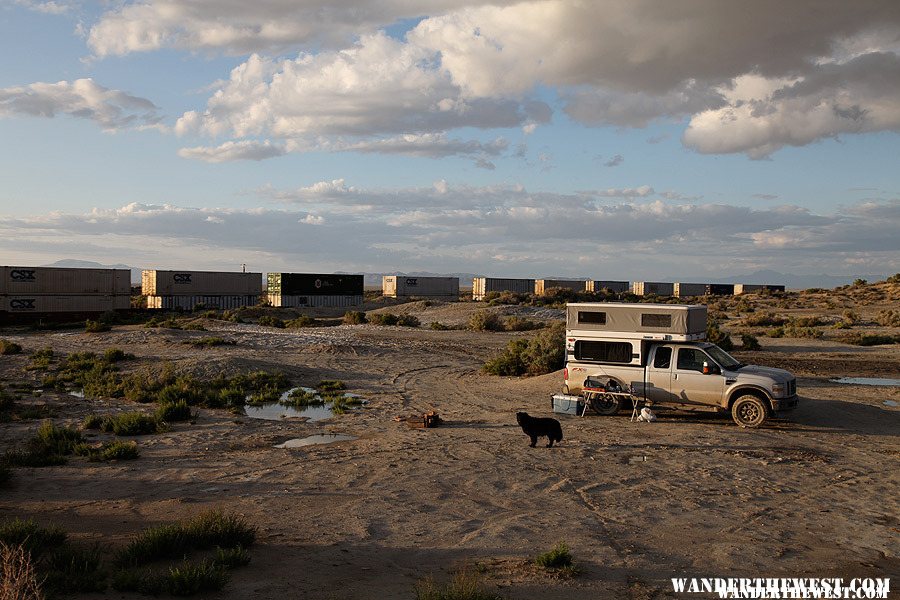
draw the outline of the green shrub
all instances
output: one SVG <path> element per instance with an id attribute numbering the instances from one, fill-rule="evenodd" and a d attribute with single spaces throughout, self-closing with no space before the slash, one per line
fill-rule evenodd
<path id="1" fill-rule="evenodd" d="M 465 569 L 455 574 L 450 582 L 443 584 L 439 584 L 431 577 L 427 577 L 416 584 L 415 588 L 416 600 L 503 600 L 502 596 L 486 591 L 483 587 L 477 573 L 469 569 Z"/>
<path id="2" fill-rule="evenodd" d="M 765 312 L 746 316 L 743 320 L 744 325 L 749 326 L 780 326 L 787 323 L 788 319 L 784 317 L 778 316 L 771 312 Z"/>
<path id="3" fill-rule="evenodd" d="M 825 325 L 828 323 L 819 317 L 815 316 L 808 317 L 794 317 L 790 319 L 790 326 L 797 328 L 805 328 Z"/>
<path id="4" fill-rule="evenodd" d="M 193 416 L 190 407 L 185 400 L 179 400 L 175 402 L 165 402 L 160 404 L 155 414 L 157 420 L 170 423 L 175 422 L 192 420 Z"/>
<path id="5" fill-rule="evenodd" d="M 48 347 L 44 348 L 34 352 L 31 356 L 31 363 L 26 368 L 26 370 L 39 370 L 46 369 L 50 366 L 51 362 L 54 357 L 54 351 Z"/>
<path id="6" fill-rule="evenodd" d="M 189 520 L 167 525 L 148 528 L 135 537 L 130 544 L 119 553 L 116 561 L 123 567 L 136 567 L 164 559 L 178 559 L 192 551 L 217 547 L 224 548 L 249 548 L 255 541 L 256 529 L 248 525 L 244 518 L 238 515 L 214 510 L 200 514 Z"/>
<path id="7" fill-rule="evenodd" d="M 105 417 L 101 415 L 96 414 L 93 414 L 86 416 L 82 423 L 82 427 L 86 429 L 101 429 Z"/>
<path id="8" fill-rule="evenodd" d="M 286 327 L 292 328 L 296 328 L 315 327 L 321 325 L 318 320 L 314 318 L 307 315 L 301 315 L 296 318 L 285 323 Z"/>
<path id="9" fill-rule="evenodd" d="M 772 338 L 781 338 L 785 336 L 785 328 L 782 326 L 781 326 L 768 330 L 765 335 Z"/>
<path id="10" fill-rule="evenodd" d="M 741 334 L 742 345 L 740 349 L 746 351 L 756 351 L 761 350 L 761 346 L 758 340 L 755 336 L 748 334 Z"/>
<path id="11" fill-rule="evenodd" d="M 505 291 L 503 292 L 490 292 L 486 294 L 484 300 L 489 306 L 504 305 L 518 305 L 528 303 L 533 296 L 530 294 L 522 294 L 514 292 Z"/>
<path id="12" fill-rule="evenodd" d="M 67 539 L 67 534 L 57 526 L 41 527 L 32 519 L 24 520 L 17 518 L 0 522 L 0 541 L 8 546 L 22 546 L 35 560 L 47 552 L 65 543 Z"/>
<path id="13" fill-rule="evenodd" d="M 712 320 L 708 322 L 707 329 L 707 340 L 712 343 L 717 345 L 722 349 L 726 351 L 732 350 L 734 346 L 729 334 L 721 330 L 718 322 Z"/>
<path id="14" fill-rule="evenodd" d="M 124 436 L 131 436 L 152 434 L 165 431 L 165 426 L 154 417 L 138 412 L 128 412 L 106 417 L 101 424 L 101 430 L 105 432 L 111 432 L 117 435 Z"/>
<path id="15" fill-rule="evenodd" d="M 900 327 L 900 310 L 895 310 L 888 309 L 880 311 L 876 316 L 875 321 L 880 325 L 890 327 Z"/>
<path id="16" fill-rule="evenodd" d="M 217 548 L 214 563 L 228 570 L 232 570 L 241 566 L 245 566 L 250 563 L 251 558 L 248 550 L 242 546 L 239 545 L 231 548 Z"/>
<path id="17" fill-rule="evenodd" d="M 85 325 L 85 333 L 96 333 L 110 331 L 111 327 L 107 324 L 101 321 L 86 320 Z"/>
<path id="18" fill-rule="evenodd" d="M 503 321 L 503 330 L 514 332 L 523 331 L 529 331 L 542 328 L 543 324 L 527 319 L 516 316 L 510 316 Z"/>
<path id="19" fill-rule="evenodd" d="M 103 592 L 107 586 L 105 575 L 101 572 L 102 554 L 99 547 L 83 548 L 66 544 L 50 553 L 42 566 L 45 573 L 44 585 L 47 589 L 60 594 Z"/>
<path id="20" fill-rule="evenodd" d="M 31 442 L 34 445 L 45 449 L 52 454 L 64 455 L 71 454 L 75 445 L 84 441 L 82 435 L 78 430 L 67 427 L 62 427 L 54 425 L 51 421 L 47 420 L 40 425 L 35 436 Z"/>
<path id="21" fill-rule="evenodd" d="M 347 386 L 343 381 L 337 380 L 321 380 L 316 386 L 317 390 L 324 393 L 331 392 L 346 390 Z"/>
<path id="22" fill-rule="evenodd" d="M 534 560 L 535 564 L 546 569 L 559 569 L 573 566 L 573 561 L 572 556 L 569 548 L 565 542 L 560 541 L 554 548 L 545 553 L 538 555 Z"/>
<path id="23" fill-rule="evenodd" d="M 157 596 L 161 594 L 165 589 L 165 581 L 163 576 L 155 574 L 148 570 L 141 571 L 129 569 L 122 569 L 115 573 L 112 579 L 111 585 L 116 590 L 120 592 L 136 592 L 141 594 Z"/>
<path id="24" fill-rule="evenodd" d="M 129 460 L 139 458 L 139 453 L 138 448 L 136 443 L 132 441 L 126 441 L 116 440 L 111 442 L 106 442 L 96 446 L 85 443 L 79 445 L 75 447 L 75 454 L 87 457 L 91 462 L 118 460 Z"/>
<path id="25" fill-rule="evenodd" d="M 126 360 L 130 360 L 135 358 L 135 356 L 124 351 L 118 348 L 109 348 L 104 352 L 103 361 L 110 364 Z"/>
<path id="26" fill-rule="evenodd" d="M 343 319 L 343 323 L 349 325 L 364 324 L 368 322 L 365 312 L 357 311 L 349 311 L 344 314 Z"/>
<path id="27" fill-rule="evenodd" d="M 453 329 L 449 326 L 436 321 L 435 321 L 430 323 L 429 327 L 431 330 L 442 331 Z"/>
<path id="28" fill-rule="evenodd" d="M 285 321 L 277 317 L 272 316 L 268 315 L 262 315 L 258 320 L 258 325 L 276 328 L 282 328 L 282 329 L 286 327 Z"/>
<path id="29" fill-rule="evenodd" d="M 512 340 L 503 354 L 487 362 L 483 367 L 483 371 L 490 374 L 511 376 L 524 374 L 537 375 L 552 372 L 563 367 L 565 356 L 565 324 L 557 322 L 533 338 Z"/>
<path id="30" fill-rule="evenodd" d="M 308 406 L 321 405 L 325 403 L 324 399 L 318 394 L 312 391 L 308 391 L 298 388 L 291 391 L 287 399 L 281 401 L 282 404 L 291 406 L 302 407 Z"/>
<path id="31" fill-rule="evenodd" d="M 397 325 L 401 326 L 410 327 L 420 327 L 420 320 L 413 315 L 400 315 L 397 321 Z"/>
<path id="32" fill-rule="evenodd" d="M 850 340 L 851 343 L 862 346 L 867 346 L 886 345 L 900 343 L 900 336 L 872 334 L 866 334 Z"/>
<path id="33" fill-rule="evenodd" d="M 381 313 L 379 314 L 372 314 L 367 317 L 369 322 L 376 325 L 387 326 L 397 325 L 399 321 L 399 317 L 397 315 L 390 313 Z"/>
<path id="34" fill-rule="evenodd" d="M 18 344 L 14 342 L 4 339 L 0 339 L 0 355 L 7 355 L 18 354 L 22 352 L 22 347 Z"/>
<path id="35" fill-rule="evenodd" d="M 228 573 L 224 568 L 211 561 L 204 560 L 197 563 L 188 561 L 184 561 L 179 565 L 171 568 L 165 578 L 165 589 L 171 596 L 190 596 L 204 592 L 221 590 L 228 581 Z"/>
<path id="36" fill-rule="evenodd" d="M 504 325 L 500 317 L 496 313 L 484 310 L 473 313 L 468 322 L 468 329 L 475 331 L 500 331 L 504 330 Z"/>

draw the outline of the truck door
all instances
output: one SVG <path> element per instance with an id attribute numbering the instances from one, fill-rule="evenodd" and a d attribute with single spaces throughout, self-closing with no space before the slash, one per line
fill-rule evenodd
<path id="1" fill-rule="evenodd" d="M 677 356 L 672 373 L 671 386 L 671 391 L 677 402 L 690 405 L 718 406 L 721 402 L 725 387 L 724 377 L 719 373 L 704 374 L 703 369 L 704 362 L 715 369 L 717 364 L 700 348 L 688 347 L 678 347 Z"/>
<path id="2" fill-rule="evenodd" d="M 672 346 L 656 346 L 651 352 L 650 360 L 647 366 L 647 376 L 646 397 L 652 402 L 657 403 L 670 402 L 677 399 L 671 392 L 672 362 L 674 351 Z"/>

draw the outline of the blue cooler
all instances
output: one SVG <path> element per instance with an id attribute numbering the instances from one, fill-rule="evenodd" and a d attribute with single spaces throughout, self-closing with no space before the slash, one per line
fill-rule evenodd
<path id="1" fill-rule="evenodd" d="M 551 396 L 552 411 L 555 413 L 579 416 L 583 414 L 584 410 L 584 399 L 580 396 L 561 394 L 555 394 Z"/>

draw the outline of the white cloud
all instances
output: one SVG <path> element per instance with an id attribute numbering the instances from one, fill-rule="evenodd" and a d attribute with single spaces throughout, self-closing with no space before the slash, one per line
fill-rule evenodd
<path id="1" fill-rule="evenodd" d="M 749 263 L 795 269 L 842 270 L 849 260 L 870 265 L 878 257 L 882 270 L 898 270 L 900 201 L 858 203 L 834 214 L 816 214 L 794 205 L 766 208 L 712 204 L 674 203 L 648 199 L 612 200 L 603 195 L 582 193 L 569 195 L 530 192 L 519 186 L 475 187 L 443 184 L 421 188 L 369 190 L 355 188 L 338 179 L 290 191 L 264 189 L 264 195 L 293 204 L 284 208 L 224 209 L 137 204 L 80 214 L 55 213 L 0 221 L 0 238 L 30 247 L 53 247 L 58 254 L 70 249 L 73 255 L 83 255 L 84 240 L 117 248 L 117 257 L 141 257 L 159 264 L 160 257 L 191 256 L 190 267 L 204 268 L 225 258 L 239 263 L 242 256 L 265 258 L 263 269 L 300 262 L 321 269 L 379 270 L 424 268 L 434 270 L 493 272 L 502 261 L 505 271 L 524 275 L 542 271 L 581 274 L 582 267 L 571 263 L 566 256 L 595 257 L 595 264 L 615 264 L 625 275 L 635 278 L 684 271 L 687 265 L 701 265 L 719 273 Z"/>
<path id="2" fill-rule="evenodd" d="M 246 140 L 237 142 L 229 141 L 224 143 L 217 147 L 203 147 L 183 148 L 178 151 L 180 157 L 212 163 L 218 163 L 239 160 L 251 160 L 258 161 L 284 155 L 286 151 L 282 146 L 275 145 L 268 141 L 260 142 Z"/>
<path id="3" fill-rule="evenodd" d="M 99 85 L 91 79 L 79 79 L 71 82 L 63 81 L 55 83 L 38 82 L 23 86 L 0 88 L 0 117 L 27 116 L 52 118 L 59 114 L 92 120 L 106 130 L 111 131 L 132 127 L 158 125 L 157 107 L 149 100 L 131 95 L 119 90 L 112 90 Z"/>

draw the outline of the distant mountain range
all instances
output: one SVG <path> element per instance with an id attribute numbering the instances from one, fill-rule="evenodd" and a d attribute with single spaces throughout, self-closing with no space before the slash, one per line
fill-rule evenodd
<path id="1" fill-rule="evenodd" d="M 768 284 L 783 285 L 790 289 L 824 288 L 829 289 L 851 283 L 858 277 L 872 282 L 886 279 L 888 274 L 836 275 L 821 274 L 817 275 L 799 275 L 782 273 L 772 270 L 760 270 L 749 274 L 718 277 L 703 276 L 654 278 L 645 278 L 646 281 L 671 281 L 690 282 Z M 364 286 L 381 286 L 383 275 L 396 275 L 414 277 L 430 277 L 434 276 L 459 277 L 462 287 L 470 288 L 472 279 L 483 275 L 475 273 L 440 273 L 413 271 L 409 272 L 364 273 Z M 132 283 L 139 284 L 141 280 L 141 268 L 120 264 L 105 265 L 97 262 L 67 259 L 43 266 L 77 268 L 113 268 L 130 270 Z M 548 279 L 590 279 L 586 276 L 579 277 L 544 275 Z"/>

